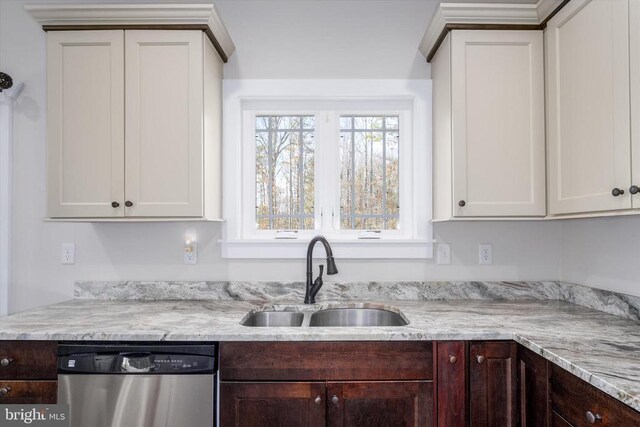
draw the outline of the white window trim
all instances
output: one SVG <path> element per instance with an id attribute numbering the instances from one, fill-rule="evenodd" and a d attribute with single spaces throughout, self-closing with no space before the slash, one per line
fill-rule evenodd
<path id="1" fill-rule="evenodd" d="M 327 236 L 337 258 L 393 258 L 397 259 L 433 258 L 431 215 L 431 80 L 237 80 L 223 80 L 223 206 L 226 222 L 223 228 L 222 256 L 226 258 L 305 258 L 307 243 L 313 236 L 328 231 L 323 229 L 300 234 L 296 240 L 273 239 L 273 233 L 256 233 L 248 230 L 244 207 L 256 204 L 254 191 L 242 191 L 248 188 L 255 188 L 255 150 L 246 150 L 247 144 L 255 144 L 255 133 L 252 109 L 264 114 L 266 104 L 274 114 L 292 113 L 290 105 L 296 103 L 295 115 L 301 112 L 318 113 L 318 109 L 308 108 L 321 100 L 332 105 L 330 109 L 338 110 L 342 113 L 361 112 L 364 107 L 369 108 L 380 100 L 380 113 L 398 112 L 403 109 L 388 108 L 395 102 L 411 106 L 410 117 L 411 151 L 407 153 L 401 149 L 401 164 L 410 161 L 410 167 L 401 167 L 401 180 L 405 180 L 406 186 L 401 187 L 401 215 L 413 216 L 412 228 L 399 233 L 387 233 L 382 240 L 359 240 L 356 233 L 343 233 Z M 347 106 L 351 108 L 335 108 L 336 102 Z M 321 213 L 316 208 L 316 222 Z M 352 108 L 361 103 L 363 108 Z M 322 251 L 316 251 L 321 257 Z"/>

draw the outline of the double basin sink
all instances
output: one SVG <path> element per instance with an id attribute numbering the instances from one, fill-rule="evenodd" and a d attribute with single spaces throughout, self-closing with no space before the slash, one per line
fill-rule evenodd
<path id="1" fill-rule="evenodd" d="M 291 309 L 255 311 L 248 314 L 241 323 L 243 326 L 260 327 L 368 327 L 391 326 L 404 326 L 408 324 L 406 317 L 401 312 L 377 307 L 360 308 L 344 307 L 328 308 L 311 311 Z"/>

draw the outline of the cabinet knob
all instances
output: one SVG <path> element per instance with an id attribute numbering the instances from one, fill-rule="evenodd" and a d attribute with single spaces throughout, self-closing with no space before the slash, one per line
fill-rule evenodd
<path id="1" fill-rule="evenodd" d="M 484 362 L 485 358 L 484 356 L 480 355 L 478 355 L 477 358 L 477 362 L 478 364 L 482 364 Z"/>
<path id="2" fill-rule="evenodd" d="M 587 411 L 586 414 L 586 419 L 588 423 L 593 424 L 602 420 L 602 416 L 599 414 L 595 414 L 590 411 Z"/>
<path id="3" fill-rule="evenodd" d="M 449 360 L 450 363 L 452 364 L 456 364 L 457 362 L 457 357 L 454 355 L 450 355 Z"/>
<path id="4" fill-rule="evenodd" d="M 119 202 L 115 201 L 114 200 L 111 204 L 112 207 L 114 208 L 118 208 L 120 206 Z"/>
<path id="5" fill-rule="evenodd" d="M 629 192 L 633 195 L 637 194 L 640 190 L 640 188 L 638 186 L 634 185 L 632 185 L 629 190 Z"/>
<path id="6" fill-rule="evenodd" d="M 126 201 L 125 204 L 126 207 L 130 207 L 134 205 L 133 204 L 131 201 Z"/>
<path id="7" fill-rule="evenodd" d="M 618 188 L 614 188 L 612 191 L 612 195 L 615 197 L 617 197 L 623 194 L 624 194 L 624 190 Z"/>
<path id="8" fill-rule="evenodd" d="M 322 401 L 321 397 L 319 396 L 318 396 L 314 399 L 314 403 L 317 405 L 320 405 Z"/>
<path id="9" fill-rule="evenodd" d="M 11 359 L 6 358 L 2 358 L 4 359 L 0 360 L 0 366 L 5 367 L 9 365 L 11 361 Z"/>
<path id="10" fill-rule="evenodd" d="M 337 405 L 339 401 L 339 398 L 335 395 L 331 398 L 331 402 L 335 405 Z"/>
<path id="11" fill-rule="evenodd" d="M 458 203 L 458 204 L 460 207 L 464 207 L 466 204 L 467 203 L 463 200 L 460 200 Z"/>
<path id="12" fill-rule="evenodd" d="M 6 396 L 11 390 L 12 389 L 8 386 L 0 388 L 0 397 Z"/>

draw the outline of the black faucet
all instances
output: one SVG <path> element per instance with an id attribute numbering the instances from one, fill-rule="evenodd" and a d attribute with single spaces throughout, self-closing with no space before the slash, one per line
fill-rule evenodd
<path id="1" fill-rule="evenodd" d="M 320 273 L 317 279 L 313 282 L 312 260 L 313 250 L 317 242 L 321 242 L 324 246 L 327 257 L 327 275 L 333 275 L 338 273 L 333 256 L 331 247 L 325 237 L 321 236 L 316 236 L 309 242 L 307 253 L 306 278 L 306 292 L 304 302 L 306 304 L 315 304 L 315 297 L 323 284 L 322 275 L 323 275 L 324 265 L 319 266 Z"/>

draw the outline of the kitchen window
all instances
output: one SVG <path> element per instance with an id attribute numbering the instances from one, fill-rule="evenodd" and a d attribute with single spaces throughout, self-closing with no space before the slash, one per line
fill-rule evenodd
<path id="1" fill-rule="evenodd" d="M 332 244 L 336 257 L 371 258 L 427 258 L 431 256 L 430 223 L 431 184 L 430 171 L 429 103 L 425 102 L 431 86 L 426 84 L 425 93 L 418 96 L 404 88 L 397 94 L 390 88 L 382 94 L 374 94 L 380 88 L 364 90 L 356 96 L 344 96 L 335 88 L 317 93 L 299 93 L 298 85 L 309 86 L 310 82 L 286 81 L 267 81 L 277 87 L 266 88 L 265 82 L 226 81 L 224 152 L 224 206 L 227 222 L 222 243 L 224 257 L 269 258 L 304 258 L 307 243 L 314 235 L 323 234 Z M 322 81 L 317 86 L 339 85 L 341 81 L 329 82 Z M 244 97 L 240 87 L 229 88 L 238 85 L 248 92 Z M 360 81 L 350 81 L 351 86 L 358 86 Z M 252 91 L 246 85 L 260 88 Z"/>

